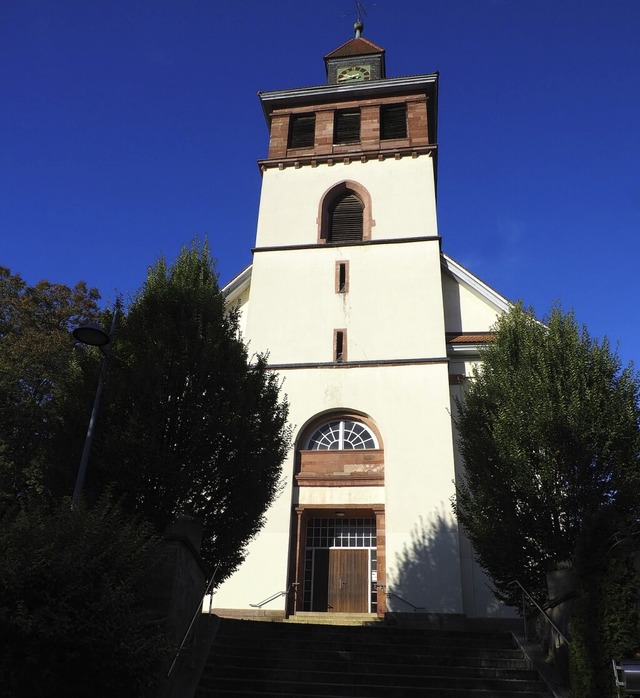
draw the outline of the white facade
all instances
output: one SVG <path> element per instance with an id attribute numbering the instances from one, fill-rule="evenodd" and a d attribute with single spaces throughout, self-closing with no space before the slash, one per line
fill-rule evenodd
<path id="1" fill-rule="evenodd" d="M 437 76 L 429 75 L 263 94 L 262 99 L 270 129 L 269 159 L 262 161 L 263 179 L 254 262 L 225 288 L 230 306 L 240 306 L 241 330 L 253 352 L 269 352 L 269 364 L 281 377 L 289 402 L 295 441 L 283 468 L 284 489 L 268 513 L 265 527 L 250 545 L 246 561 L 213 597 L 214 610 L 247 614 L 258 603 L 297 584 L 297 594 L 275 598 L 262 608 L 287 614 L 302 610 L 413 611 L 487 616 L 501 613 L 453 516 L 450 503 L 460 465 L 451 416 L 454 397 L 477 355 L 477 343 L 483 340 L 508 302 L 441 252 L 437 227 L 435 185 Z M 309 435 L 328 421 L 361 423 L 377 440 L 377 448 L 358 450 L 309 450 Z M 356 197 L 364 211 L 361 238 L 341 239 L 341 232 L 327 233 L 327 221 L 344 191 Z M 330 141 L 343 110 L 357 111 L 360 121 L 360 140 L 346 145 Z M 382 112 L 389 103 L 406 112 L 407 130 L 403 138 L 383 138 Z M 301 114 L 315 117 L 314 144 L 291 148 L 292 119 Z M 331 55 L 336 64 L 363 49 L 358 38 Z"/>

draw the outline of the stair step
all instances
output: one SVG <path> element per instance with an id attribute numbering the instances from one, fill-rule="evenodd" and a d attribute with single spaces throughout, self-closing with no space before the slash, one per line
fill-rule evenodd
<path id="1" fill-rule="evenodd" d="M 236 681 L 240 685 L 253 685 L 257 682 L 262 685 L 275 684 L 303 685 L 307 684 L 317 687 L 321 685 L 336 685 L 342 683 L 344 676 L 348 675 L 348 685 L 356 686 L 374 683 L 379 686 L 417 688 L 456 688 L 460 689 L 479 688 L 492 691 L 507 688 L 520 691 L 539 691 L 545 686 L 537 679 L 503 678 L 459 675 L 457 671 L 449 675 L 437 674 L 429 675 L 405 674 L 397 673 L 389 674 L 374 672 L 358 673 L 350 668 L 330 672 L 298 669 L 286 670 L 272 668 L 244 670 L 240 669 L 243 679 L 238 679 L 239 667 L 219 667 L 215 670 L 206 672 L 203 676 L 202 685 L 217 685 L 224 680 Z"/>
<path id="2" fill-rule="evenodd" d="M 449 655 L 433 656 L 413 653 L 397 654 L 366 652 L 365 657 L 361 652 L 357 654 L 346 653 L 333 650 L 292 653 L 282 656 L 275 650 L 266 649 L 249 657 L 241 648 L 222 647 L 217 647 L 216 662 L 247 666 L 257 666 L 263 665 L 274 666 L 274 661 L 278 659 L 278 667 L 287 668 L 291 665 L 317 666 L 323 663 L 327 665 L 348 662 L 350 667 L 360 663 L 370 666 L 405 667 L 418 671 L 424 667 L 442 667 L 445 671 L 449 668 L 476 670 L 492 669 L 498 671 L 529 671 L 529 665 L 520 653 L 516 658 L 497 658 L 493 656 L 479 657 L 458 657 Z"/>
<path id="3" fill-rule="evenodd" d="M 261 623 L 251 634 L 251 639 L 255 639 L 256 644 L 263 642 L 265 638 L 282 642 L 304 642 L 359 643 L 366 637 L 368 645 L 388 645 L 391 637 L 394 644 L 400 644 L 425 647 L 453 647 L 511 649 L 515 646 L 510 633 L 460 633 L 440 631 L 389 628 L 385 626 L 365 627 L 271 624 Z M 221 632 L 226 641 L 233 643 L 235 636 L 244 643 L 246 639 L 246 631 L 243 625 L 253 621 L 233 621 L 234 625 L 224 628 Z"/>
<path id="4" fill-rule="evenodd" d="M 336 698 L 346 696 L 355 696 L 369 698 L 401 698 L 417 696 L 428 696 L 428 698 L 550 698 L 549 693 L 542 691 L 526 691 L 515 689 L 489 689 L 477 687 L 417 687 L 381 685 L 376 683 L 355 685 L 351 684 L 301 684 L 297 682 L 287 683 L 283 682 L 245 681 L 239 684 L 232 680 L 220 680 L 215 687 L 199 688 L 196 698 L 205 698 L 209 696 L 241 695 L 252 696 L 274 695 L 287 696 L 304 696 L 308 698 L 318 696 L 325 698 L 332 696 Z"/>
<path id="5" fill-rule="evenodd" d="M 454 689 L 448 690 L 439 691 L 405 690 L 397 695 L 397 698 L 423 698 L 478 698 L 550 698 L 550 693 L 514 693 L 510 691 L 495 691 L 491 693 L 481 690 L 477 691 L 473 690 L 461 692 Z M 231 689 L 219 690 L 214 693 L 207 693 L 197 694 L 202 698 L 213 696 L 217 698 L 235 698 L 235 696 L 262 696 L 274 698 L 291 698 L 291 693 L 276 693 L 262 690 L 258 693 L 243 691 L 235 691 Z M 324 693 L 309 693 L 304 698 L 344 698 L 343 695 Z M 383 698 L 393 698 L 388 692 L 380 694 Z M 368 698 L 372 698 L 372 693 L 367 693 Z M 357 695 L 352 692 L 347 695 Z"/>
<path id="6" fill-rule="evenodd" d="M 437 629 L 424 627 L 400 626 L 388 625 L 380 621 L 358 626 L 346 626 L 334 623 L 296 622 L 290 620 L 282 621 L 270 621 L 257 623 L 253 620 L 224 618 L 225 630 L 246 628 L 248 624 L 255 628 L 255 633 L 272 634 L 288 634 L 292 627 L 301 633 L 319 631 L 317 632 L 352 633 L 367 633 L 372 630 L 376 633 L 401 634 L 408 636 L 432 636 L 456 638 L 463 637 L 509 637 L 511 633 L 506 631 L 456 630 Z"/>
<path id="7" fill-rule="evenodd" d="M 474 698 L 550 698 L 550 694 L 546 692 L 542 693 L 528 693 L 505 691 L 496 691 L 489 693 L 481 689 L 460 691 L 456 689 L 431 690 L 419 690 L 403 689 L 400 693 L 391 694 L 387 691 L 374 695 L 384 698 Z M 230 689 L 219 689 L 196 694 L 198 698 L 207 698 L 211 697 L 220 698 L 234 698 L 238 696 L 258 696 L 268 698 L 291 698 L 291 693 L 274 692 L 261 690 L 257 693 Z M 344 694 L 312 693 L 305 694 L 305 698 L 344 698 Z M 374 698 L 373 692 L 367 692 L 364 696 Z M 353 696 L 357 695 L 352 692 L 347 695 Z"/>
<path id="8" fill-rule="evenodd" d="M 313 624 L 340 626 L 364 625 L 366 626 L 379 624 L 383 622 L 375 613 L 343 613 L 337 614 L 314 612 L 297 612 L 296 614 L 283 621 L 286 624 L 294 624 L 298 625 Z"/>
<path id="9" fill-rule="evenodd" d="M 363 648 L 351 646 L 345 649 L 338 646 L 315 647 L 308 646 L 280 648 L 276 647 L 249 647 L 220 645 L 217 657 L 222 658 L 240 657 L 246 663 L 266 657 L 272 664 L 276 661 L 290 663 L 307 660 L 320 661 L 334 661 L 338 659 L 357 661 L 361 659 L 369 663 L 412 664 L 450 666 L 458 666 L 462 665 L 479 667 L 496 666 L 500 668 L 526 668 L 527 664 L 519 650 L 500 651 L 485 650 L 476 650 L 472 652 L 460 651 L 454 654 L 446 651 L 423 652 L 417 648 L 405 647 L 390 648 L 387 652 L 383 647 L 375 649 L 369 645 L 363 657 Z"/>
<path id="10" fill-rule="evenodd" d="M 373 663 L 361 658 L 354 660 L 336 659 L 328 660 L 299 659 L 294 662 L 280 662 L 276 670 L 271 658 L 261 657 L 252 661 L 250 671 L 277 672 L 279 676 L 282 672 L 302 672 L 306 675 L 311 672 L 334 673 L 348 671 L 349 673 L 366 674 L 373 676 L 380 674 L 395 675 L 403 675 L 410 674 L 421 677 L 449 675 L 454 667 L 456 677 L 474 678 L 494 678 L 517 679 L 535 681 L 539 679 L 536 672 L 525 667 L 524 662 L 516 667 L 476 666 L 459 665 L 427 664 L 419 662 L 406 662 L 393 664 L 377 662 Z M 222 656 L 218 656 L 218 661 L 210 667 L 218 675 L 229 672 L 248 672 L 247 663 L 241 655 L 233 657 L 226 654 L 222 662 Z"/>
<path id="11" fill-rule="evenodd" d="M 224 637 L 219 640 L 221 646 L 230 651 L 240 650 L 246 656 L 307 656 L 312 654 L 341 652 L 346 655 L 356 655 L 362 651 L 363 641 L 366 645 L 366 651 L 369 656 L 380 655 L 394 657 L 401 657 L 411 654 L 424 658 L 431 657 L 440 661 L 452 656 L 457 657 L 488 659 L 514 659 L 523 658 L 520 649 L 494 647 L 442 645 L 425 645 L 397 642 L 391 644 L 361 640 L 348 642 L 344 641 L 296 639 L 292 638 L 281 641 L 255 643 L 249 639 L 243 642 L 240 638 L 228 638 Z"/>

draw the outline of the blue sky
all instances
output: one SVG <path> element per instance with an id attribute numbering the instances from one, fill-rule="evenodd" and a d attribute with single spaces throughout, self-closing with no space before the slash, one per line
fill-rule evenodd
<path id="1" fill-rule="evenodd" d="M 219 0 L 1 0 L 0 15 L 0 262 L 33 283 L 42 278 L 70 285 L 81 279 L 99 288 L 105 302 L 139 289 L 148 268 L 161 253 L 170 259 L 196 236 L 209 237 L 223 284 L 250 262 L 261 186 L 256 160 L 266 155 L 268 134 L 256 92 L 324 83 L 323 56 L 353 36 L 353 0 L 238 2 Z M 521 299 L 543 316 L 557 299 L 595 334 L 619 343 L 622 360 L 639 359 L 640 227 L 640 0 L 378 0 L 368 5 L 364 36 L 386 49 L 389 77 L 440 71 L 438 215 L 444 250 L 508 298 Z"/>

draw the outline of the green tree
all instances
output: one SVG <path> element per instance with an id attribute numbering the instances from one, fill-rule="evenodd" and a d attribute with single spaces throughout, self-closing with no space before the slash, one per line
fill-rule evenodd
<path id="1" fill-rule="evenodd" d="M 266 356 L 250 356 L 238 335 L 238 314 L 227 310 L 208 245 L 185 248 L 171 266 L 161 259 L 150 269 L 145 283 L 121 317 L 114 341 L 101 412 L 89 464 L 85 493 L 94 502 L 108 489 L 121 498 L 125 509 L 150 521 L 159 533 L 179 514 L 189 514 L 204 522 L 203 556 L 214 566 L 220 565 L 220 580 L 242 562 L 246 546 L 263 525 L 265 512 L 279 492 L 282 463 L 290 443 L 286 400 L 280 397 L 279 379 L 267 368 Z M 109 328 L 112 314 L 97 311 L 98 293 L 79 283 L 74 289 L 44 282 L 29 288 L 19 276 L 0 270 L 0 510 L 37 491 L 49 504 L 72 492 L 102 360 L 101 350 L 74 343 L 69 332 L 75 326 L 97 320 Z"/>
<path id="2" fill-rule="evenodd" d="M 637 517 L 640 490 L 639 379 L 632 366 L 621 369 L 620 360 L 606 341 L 598 342 L 576 323 L 573 313 L 565 313 L 555 307 L 545 325 L 519 304 L 498 320 L 495 337 L 482 352 L 481 362 L 457 404 L 456 422 L 465 470 L 457 489 L 454 510 L 475 548 L 477 559 L 492 579 L 498 596 L 512 605 L 518 604 L 518 594 L 509 584 L 516 579 L 543 598 L 546 594 L 545 571 L 556 563 L 572 558 L 582 526 L 602 507 L 614 507 L 622 519 Z"/>
<path id="3" fill-rule="evenodd" d="M 265 356 L 250 357 L 238 333 L 237 313 L 228 313 L 207 244 L 183 249 L 172 266 L 161 259 L 148 271 L 147 280 L 122 319 L 115 338 L 102 412 L 87 477 L 88 497 L 111 487 L 130 509 L 149 521 L 160 531 L 179 514 L 188 514 L 202 521 L 204 528 L 202 555 L 211 565 L 220 565 L 220 580 L 242 562 L 246 545 L 263 525 L 264 514 L 279 492 L 282 463 L 290 443 L 286 401 L 281 399 L 278 378 L 268 370 Z"/>
<path id="4" fill-rule="evenodd" d="M 123 515 L 106 494 L 93 507 L 81 506 L 72 511 L 67 497 L 52 507 L 44 506 L 40 499 L 23 502 L 18 515 L 6 514 L 0 520 L 0 683 L 5 698 L 35 698 L 55 696 L 106 698 L 143 695 L 154 681 L 160 664 L 172 649 L 162 633 L 159 619 L 152 618 L 143 606 L 146 589 L 152 582 L 158 542 L 150 526 Z"/>
<path id="5" fill-rule="evenodd" d="M 99 295 L 96 289 L 89 289 L 82 281 L 73 288 L 43 280 L 31 287 L 17 274 L 13 274 L 6 267 L 0 267 L 0 511 L 34 488 L 39 482 L 40 474 L 51 464 L 53 436 L 61 430 L 64 419 L 63 405 L 69 405 L 68 393 L 73 390 L 77 397 L 79 365 L 84 356 L 74 350 L 68 334 L 74 326 L 97 320 Z"/>

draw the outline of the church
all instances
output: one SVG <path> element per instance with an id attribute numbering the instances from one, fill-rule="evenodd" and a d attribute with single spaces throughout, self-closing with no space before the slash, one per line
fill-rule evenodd
<path id="1" fill-rule="evenodd" d="M 229 307 L 239 308 L 242 337 L 252 352 L 266 352 L 289 400 L 294 442 L 283 467 L 283 490 L 266 515 L 265 526 L 249 546 L 245 562 L 213 595 L 212 608 L 219 615 L 280 618 L 303 613 L 422 613 L 490 617 L 504 614 L 452 513 L 451 501 L 461 469 L 452 417 L 457 396 L 499 314 L 509 309 L 508 301 L 443 252 L 436 216 L 438 73 L 387 78 L 384 49 L 364 38 L 358 21 L 354 37 L 325 56 L 327 84 L 258 93 L 269 131 L 268 156 L 260 162 L 262 185 L 253 263 L 223 288 Z"/>

